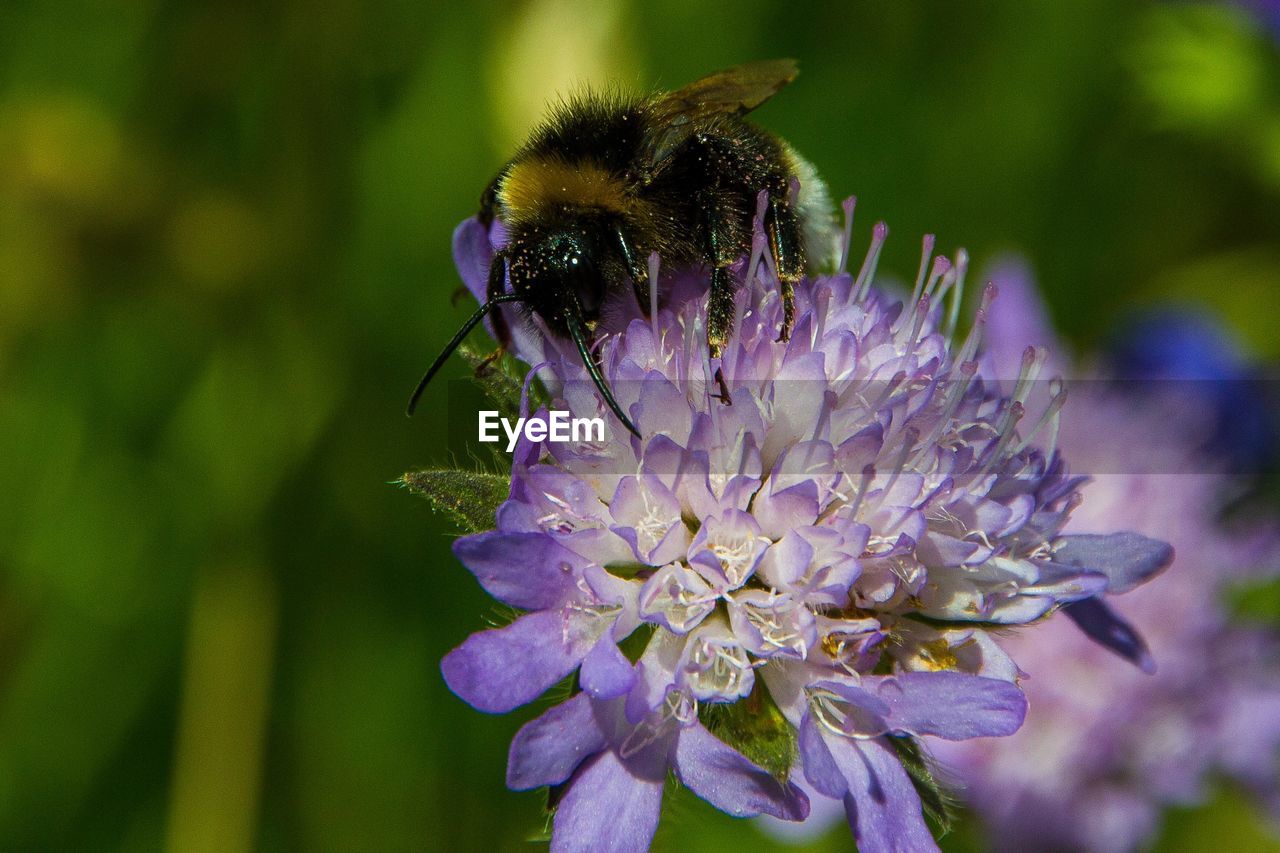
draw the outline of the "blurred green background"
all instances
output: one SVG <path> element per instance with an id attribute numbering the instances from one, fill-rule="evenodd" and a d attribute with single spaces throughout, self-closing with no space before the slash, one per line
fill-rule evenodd
<path id="1" fill-rule="evenodd" d="M 308 2 L 7 1 L 0 8 L 0 849 L 12 850 L 517 850 L 542 824 L 540 797 L 503 789 L 506 743 L 527 712 L 496 719 L 473 712 L 444 688 L 437 661 L 492 613 L 492 604 L 449 554 L 449 526 L 391 482 L 406 469 L 448 463 L 443 392 L 408 421 L 401 410 L 416 377 L 468 310 L 451 306 L 450 232 L 553 94 L 581 80 L 670 87 L 749 58 L 796 56 L 802 77 L 758 115 L 817 164 L 838 196 L 859 195 L 858 247 L 876 218 L 893 227 L 883 270 L 913 274 L 922 232 L 937 231 L 941 248 L 967 245 L 977 264 L 1011 248 L 1031 258 L 1065 333 L 1086 347 L 1113 333 L 1125 307 L 1171 296 L 1199 301 L 1232 324 L 1261 358 L 1280 356 L 1280 76 L 1274 34 L 1234 6 L 1105 2 L 727 4 L 557 0 L 447 4 L 381 0 Z M 757 830 L 680 796 L 659 830 L 659 848 L 709 851 L 764 847 Z M 1247 805 L 1225 792 L 1208 808 L 1171 817 L 1160 850 L 1205 849 L 1206 838 L 1262 845 Z M 973 844 L 967 828 L 946 840 L 954 850 Z M 821 849 L 849 847 L 842 828 Z"/>

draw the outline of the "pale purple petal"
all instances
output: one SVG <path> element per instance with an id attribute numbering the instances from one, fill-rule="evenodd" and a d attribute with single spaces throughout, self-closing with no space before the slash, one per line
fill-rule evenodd
<path id="1" fill-rule="evenodd" d="M 609 623 L 576 610 L 547 610 L 524 615 L 510 625 L 473 634 L 463 644 L 446 655 L 441 666 L 446 683 L 453 692 L 478 710 L 488 713 L 505 713 L 531 701 L 575 670 Z"/>
<path id="2" fill-rule="evenodd" d="M 862 679 L 862 687 L 887 705 L 890 711 L 886 717 L 892 731 L 960 740 L 976 737 L 1010 735 L 1020 727 L 1025 717 L 1028 702 L 1023 693 L 1015 684 L 995 679 L 949 671 L 909 672 L 888 676 L 873 676 Z"/>
<path id="3" fill-rule="evenodd" d="M 621 696 L 630 690 L 636 679 L 634 667 L 620 651 L 610 632 L 606 630 L 583 661 L 580 673 L 580 681 L 582 689 L 597 699 L 611 699 Z"/>
<path id="4" fill-rule="evenodd" d="M 845 822 L 845 809 L 842 799 L 836 799 L 817 793 L 800 775 L 798 769 L 792 775 L 792 780 L 809 798 L 810 812 L 807 818 L 800 822 L 781 820 L 766 814 L 756 819 L 757 827 L 767 835 L 789 845 L 811 845 L 817 842 L 837 825 Z"/>
<path id="5" fill-rule="evenodd" d="M 732 590 L 742 586 L 750 577 L 769 545 L 769 540 L 761 535 L 761 528 L 751 514 L 734 509 L 726 509 L 720 514 L 706 518 L 689 547 L 688 556 L 691 564 L 695 562 L 714 568 L 714 574 L 707 578 L 718 588 Z"/>
<path id="6" fill-rule="evenodd" d="M 796 585 L 810 566 L 814 553 L 814 548 L 804 537 L 794 530 L 789 530 L 781 539 L 768 549 L 761 560 L 758 571 L 762 579 L 774 588 L 789 589 Z"/>
<path id="7" fill-rule="evenodd" d="M 726 813 L 739 817 L 767 814 L 787 820 L 803 820 L 808 814 L 808 799 L 796 785 L 780 781 L 718 739 L 698 722 L 681 731 L 676 746 L 673 764 L 678 778 L 697 795 Z"/>
<path id="8" fill-rule="evenodd" d="M 1109 593 L 1124 593 L 1153 577 L 1171 564 L 1174 557 L 1173 548 L 1166 543 L 1131 532 L 1121 532 L 1107 535 L 1081 534 L 1064 536 L 1054 550 L 1055 561 L 1102 573 L 1110 579 Z"/>
<path id="9" fill-rule="evenodd" d="M 637 663 L 637 679 L 626 700 L 626 718 L 633 723 L 637 723 L 657 707 L 666 695 L 669 688 L 674 684 L 681 654 L 685 644 L 683 639 L 662 628 L 657 628 Z"/>
<path id="10" fill-rule="evenodd" d="M 834 798 L 843 798 L 848 789 L 848 782 L 834 758 L 811 713 L 806 713 L 799 726 L 798 747 L 806 779 L 821 794 Z"/>
<path id="11" fill-rule="evenodd" d="M 860 853 L 913 853 L 938 850 L 937 845 L 924 821 L 919 797 L 893 749 L 881 739 L 854 741 L 828 736 L 833 756 L 849 782 L 849 790 L 845 797 L 846 810 Z"/>
<path id="12" fill-rule="evenodd" d="M 474 216 L 460 223 L 454 231 L 452 243 L 453 259 L 459 274 L 468 290 L 477 301 L 484 302 L 487 298 L 487 286 L 488 270 L 493 254 L 493 250 L 489 240 L 488 230 Z"/>
<path id="13" fill-rule="evenodd" d="M 582 761 L 605 748 L 607 739 L 596 722 L 594 709 L 588 695 L 581 693 L 547 711 L 541 716 L 525 725 L 516 733 L 509 750 L 507 785 L 511 790 L 526 790 L 563 783 Z"/>
<path id="14" fill-rule="evenodd" d="M 1156 670 L 1156 663 L 1140 634 L 1126 621 L 1115 613 L 1101 598 L 1094 597 L 1066 604 L 1062 611 L 1090 638 L 1138 666 L 1142 671 L 1152 675 Z"/>
<path id="15" fill-rule="evenodd" d="M 665 776 L 636 775 L 632 767 L 625 765 L 612 750 L 606 750 L 584 764 L 569 783 L 568 790 L 560 802 L 553 822 L 552 853 L 595 853 L 605 850 L 621 853 L 642 853 L 648 849 L 658 822 Z"/>
<path id="16" fill-rule="evenodd" d="M 462 537 L 455 541 L 453 548 L 455 555 L 475 576 L 487 593 L 506 604 L 522 609 L 537 610 L 555 608 L 578 596 L 576 580 L 586 561 L 575 552 L 561 546 L 551 536 L 540 533 L 500 533 L 495 531 Z"/>

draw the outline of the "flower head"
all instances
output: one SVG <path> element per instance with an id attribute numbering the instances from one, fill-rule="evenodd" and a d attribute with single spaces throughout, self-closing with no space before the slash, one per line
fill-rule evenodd
<path id="1" fill-rule="evenodd" d="M 510 499 L 498 510 L 496 531 L 459 539 L 455 553 L 495 598 L 529 612 L 508 626 L 474 635 L 444 659 L 444 678 L 456 693 L 482 711 L 502 712 L 529 701 L 574 671 L 581 691 L 521 730 L 512 746 L 509 783 L 519 788 L 568 783 L 556 814 L 553 849 L 586 849 L 608 838 L 619 849 L 644 849 L 656 825 L 664 773 L 671 767 L 691 790 L 731 814 L 804 819 L 811 795 L 841 800 L 863 851 L 932 847 L 918 791 L 899 756 L 919 736 L 959 739 L 1012 733 L 1026 712 L 1016 665 L 990 637 L 990 631 L 1035 621 L 1056 608 L 1145 580 L 1170 562 L 1168 546 L 1130 533 L 1086 541 L 1062 536 L 1080 486 L 1051 445 L 1062 394 L 1028 412 L 1029 393 L 1047 355 L 1028 348 L 1012 395 L 1003 395 L 981 376 L 976 353 L 994 291 L 988 287 L 971 332 L 958 344 L 952 339 L 967 260 L 934 258 L 928 237 L 913 295 L 903 303 L 872 289 L 872 278 L 887 229 L 879 224 L 861 271 L 805 280 L 796 287 L 796 321 L 789 340 L 778 340 L 783 309 L 768 255 L 742 259 L 735 331 L 719 360 L 708 358 L 704 274 L 696 270 L 658 278 L 664 303 L 647 318 L 623 299 L 599 330 L 599 363 L 640 437 L 628 433 L 601 403 L 575 350 L 526 320 L 515 346 L 563 410 L 610 419 L 603 443 L 523 442 L 515 448 Z M 771 757 L 753 749 L 749 727 L 708 729 L 719 708 L 774 719 L 791 748 Z M 474 290 L 482 283 L 490 236 L 472 220 L 455 236 L 460 269 Z M 644 649 L 633 661 L 618 645 L 639 630 Z"/>

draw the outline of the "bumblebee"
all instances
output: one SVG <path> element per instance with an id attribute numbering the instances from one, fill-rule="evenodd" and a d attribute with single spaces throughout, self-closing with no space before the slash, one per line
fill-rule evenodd
<path id="1" fill-rule="evenodd" d="M 650 305 L 647 259 L 655 251 L 667 265 L 705 265 L 710 271 L 707 341 L 711 357 L 719 357 L 731 331 L 736 286 L 730 265 L 750 251 L 758 194 L 768 192 L 763 224 L 784 307 L 780 341 L 788 338 L 794 317 L 794 283 L 806 272 L 810 258 L 830 249 L 833 221 L 826 190 L 810 165 L 784 141 L 743 119 L 794 79 L 798 70 L 794 59 L 751 62 L 704 77 L 676 91 L 637 97 L 587 93 L 559 105 L 482 193 L 478 219 L 488 227 L 496 217 L 507 229 L 510 241 L 496 253 L 489 272 L 486 302 L 467 320 L 424 375 L 408 403 L 410 415 L 427 384 L 468 333 L 491 311 L 500 353 L 510 341 L 509 327 L 497 306 L 512 303 L 542 320 L 549 332 L 572 340 L 604 402 L 626 428 L 640 435 L 614 397 L 590 348 L 605 297 L 618 288 L 632 288 L 644 314 Z"/>

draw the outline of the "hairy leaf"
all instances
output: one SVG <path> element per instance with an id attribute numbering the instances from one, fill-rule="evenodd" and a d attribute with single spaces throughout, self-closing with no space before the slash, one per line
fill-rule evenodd
<path id="1" fill-rule="evenodd" d="M 933 821 L 944 834 L 951 830 L 954 823 L 956 800 L 940 780 L 929 756 L 918 740 L 908 736 L 892 736 L 887 738 L 907 773 L 921 801 L 925 815 Z"/>
<path id="2" fill-rule="evenodd" d="M 399 481 L 412 491 L 425 497 L 435 510 L 451 517 L 467 534 L 493 529 L 497 508 L 509 495 L 510 482 L 507 477 L 493 473 L 455 469 L 436 469 L 406 473 Z"/>

